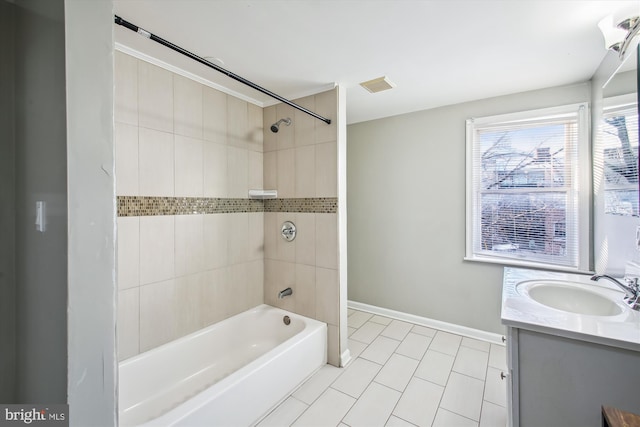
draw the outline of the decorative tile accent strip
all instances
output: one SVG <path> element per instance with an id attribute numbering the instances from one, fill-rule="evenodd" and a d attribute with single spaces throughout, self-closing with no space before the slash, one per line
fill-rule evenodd
<path id="1" fill-rule="evenodd" d="M 337 213 L 337 198 L 292 198 L 290 199 L 268 199 L 264 201 L 264 212 L 284 212 L 307 213 Z"/>
<path id="2" fill-rule="evenodd" d="M 196 214 L 236 213 L 259 212 L 289 212 L 312 213 L 337 213 L 337 198 L 315 198 L 281 199 L 262 200 L 250 199 L 215 198 L 180 197 L 117 196 L 117 202 L 118 216 L 122 217 L 129 216 L 183 215 Z"/>

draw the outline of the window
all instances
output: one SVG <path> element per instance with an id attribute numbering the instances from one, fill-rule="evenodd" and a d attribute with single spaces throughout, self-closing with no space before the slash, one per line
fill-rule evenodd
<path id="1" fill-rule="evenodd" d="M 604 107 L 601 137 L 602 138 L 604 175 L 605 213 L 624 215 L 638 215 L 638 123 L 637 104 L 632 96 L 632 102 L 614 102 L 618 101 L 625 101 L 627 97 L 618 97 L 610 100 L 612 105 Z"/>
<path id="2" fill-rule="evenodd" d="M 579 271 L 589 271 L 589 253 L 590 155 L 588 149 L 588 104 L 575 105 L 467 120 L 467 232 L 466 259 L 515 265 L 540 267 Z"/>

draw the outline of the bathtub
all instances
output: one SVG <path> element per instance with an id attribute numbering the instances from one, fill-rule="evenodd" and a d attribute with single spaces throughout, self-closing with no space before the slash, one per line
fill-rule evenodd
<path id="1" fill-rule="evenodd" d="M 327 343 L 327 327 L 324 323 L 266 305 L 262 305 L 124 361 L 119 364 L 119 423 L 123 426 L 139 425 L 150 426 L 248 426 L 255 423 L 286 397 L 301 383 L 326 363 Z M 290 316 L 290 325 L 284 325 L 283 316 Z"/>

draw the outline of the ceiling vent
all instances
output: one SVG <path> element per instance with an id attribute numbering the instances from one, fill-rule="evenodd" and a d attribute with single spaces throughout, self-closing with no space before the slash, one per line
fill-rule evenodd
<path id="1" fill-rule="evenodd" d="M 391 89 L 396 85 L 387 79 L 386 75 L 381 77 L 377 78 L 367 81 L 360 83 L 361 86 L 371 93 L 375 93 Z"/>

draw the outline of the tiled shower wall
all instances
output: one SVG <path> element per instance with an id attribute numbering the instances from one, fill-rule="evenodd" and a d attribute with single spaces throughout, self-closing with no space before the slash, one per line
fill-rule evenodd
<path id="1" fill-rule="evenodd" d="M 334 121 L 330 126 L 283 104 L 264 109 L 120 52 L 115 52 L 116 188 L 119 201 L 118 234 L 118 344 L 120 361 L 265 302 L 327 322 L 329 327 L 329 362 L 339 366 L 339 286 L 337 213 L 337 167 L 336 90 L 301 99 L 296 102 Z M 279 199 L 265 203 L 245 200 L 249 189 L 277 189 Z M 286 220 L 295 221 L 299 234 L 294 242 L 286 242 L 279 236 L 280 224 Z M 268 128 L 277 118 L 290 117 L 294 123 L 274 135 Z M 278 301 L 277 292 L 287 287 L 293 287 L 293 296 Z"/>
<path id="2" fill-rule="evenodd" d="M 264 213 L 256 212 L 162 215 L 152 206 L 144 216 L 125 216 L 119 211 L 118 224 L 118 355 L 120 360 L 150 349 L 254 306 L 263 303 L 264 245 Z M 115 52 L 115 99 L 116 191 L 118 196 L 154 196 L 170 202 L 182 197 L 217 198 L 247 198 L 248 188 L 262 188 L 263 171 L 262 108 L 238 99 L 120 52 Z"/>
<path id="3" fill-rule="evenodd" d="M 340 363 L 339 336 L 339 296 L 338 221 L 336 211 L 329 213 L 284 208 L 282 212 L 265 212 L 265 302 L 328 323 L 328 362 L 338 367 Z M 337 176 L 337 99 L 335 90 L 295 100 L 298 104 L 332 120 L 331 126 L 285 104 L 264 108 L 264 120 L 266 131 L 264 137 L 264 188 L 277 188 L 279 198 L 327 198 L 336 200 L 338 191 Z M 297 238 L 291 242 L 285 241 L 280 235 L 281 224 L 286 221 L 293 221 L 297 228 Z M 278 133 L 271 133 L 266 126 L 288 116 L 293 121 L 290 126 L 281 125 Z M 278 292 L 288 287 L 293 289 L 293 295 L 284 299 L 277 299 Z"/>

